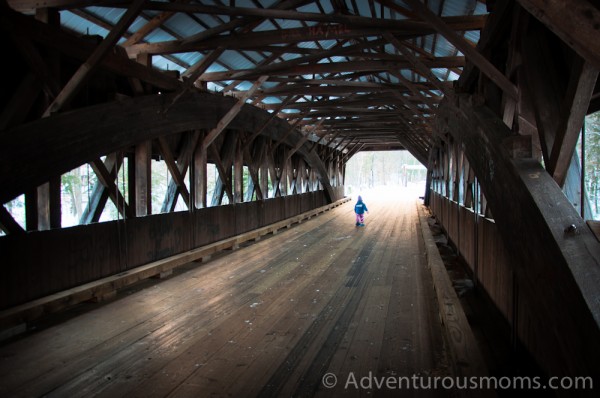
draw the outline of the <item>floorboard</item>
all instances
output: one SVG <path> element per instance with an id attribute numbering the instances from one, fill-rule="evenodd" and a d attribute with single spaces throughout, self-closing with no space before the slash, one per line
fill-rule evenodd
<path id="1" fill-rule="evenodd" d="M 364 376 L 389 377 L 420 375 L 446 376 L 449 370 L 433 287 L 425 258 L 415 198 L 365 198 L 370 210 L 365 227 L 354 227 L 353 202 L 346 204 L 277 234 L 195 265 L 164 280 L 120 292 L 115 300 L 102 304 L 88 304 L 74 316 L 41 325 L 39 329 L 0 346 L 0 396 L 97 397 L 218 397 L 331 396 L 399 395 L 397 390 L 354 388 L 350 374 L 358 381 Z M 333 373 L 339 382 L 335 388 L 324 388 L 322 380 L 326 373 Z M 412 391 L 406 396 L 442 395 L 440 391 Z"/>

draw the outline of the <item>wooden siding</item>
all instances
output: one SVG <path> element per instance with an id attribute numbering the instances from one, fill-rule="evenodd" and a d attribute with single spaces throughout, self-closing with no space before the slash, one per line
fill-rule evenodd
<path id="1" fill-rule="evenodd" d="M 494 221 L 476 214 L 472 210 L 459 206 L 456 202 L 447 200 L 436 192 L 432 192 L 431 209 L 447 233 L 449 239 L 459 252 L 460 256 L 466 263 L 480 287 L 485 291 L 511 325 L 514 321 L 513 309 L 515 296 L 515 283 L 511 262 Z"/>
<path id="2" fill-rule="evenodd" d="M 11 235 L 0 238 L 3 277 L 0 283 L 0 309 L 8 308 L 47 295 L 180 253 L 268 225 L 327 204 L 327 200 L 323 191 L 316 191 L 302 194 L 257 201 L 205 208 L 191 212 L 181 212 L 128 219 L 18 235 Z"/>

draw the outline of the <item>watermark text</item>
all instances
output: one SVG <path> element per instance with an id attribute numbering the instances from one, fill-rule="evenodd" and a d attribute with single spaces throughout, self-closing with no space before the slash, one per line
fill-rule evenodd
<path id="1" fill-rule="evenodd" d="M 327 373 L 322 377 L 322 384 L 326 388 L 342 387 L 346 390 L 432 390 L 440 389 L 449 390 L 457 389 L 462 390 L 472 389 L 501 390 L 538 390 L 542 389 L 557 390 L 590 390 L 594 388 L 593 377 L 551 377 L 546 380 L 536 376 L 531 377 L 527 376 L 502 377 L 484 376 L 461 377 L 441 376 L 426 376 L 415 374 L 411 376 L 378 376 L 369 371 L 367 375 L 358 375 L 351 371 L 346 377 L 342 378 L 333 373 Z"/>

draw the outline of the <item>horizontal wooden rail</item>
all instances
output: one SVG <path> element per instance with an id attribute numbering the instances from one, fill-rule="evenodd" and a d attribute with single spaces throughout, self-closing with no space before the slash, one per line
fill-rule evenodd
<path id="1" fill-rule="evenodd" d="M 0 341 L 2 336 L 7 337 L 15 333 L 5 332 L 9 330 L 24 331 L 27 323 L 35 320 L 45 315 L 57 312 L 82 302 L 96 299 L 100 300 L 122 288 L 148 278 L 170 272 L 174 269 L 188 263 L 199 260 L 226 249 L 237 248 L 240 243 L 257 239 L 270 233 L 275 233 L 280 229 L 289 227 L 294 224 L 317 215 L 348 202 L 351 198 L 344 198 L 335 202 L 269 225 L 264 227 L 222 240 L 123 272 L 53 294 L 4 310 L 0 312 L 0 331 L 6 331 L 0 334 Z"/>
<path id="2" fill-rule="evenodd" d="M 475 337 L 459 299 L 455 291 L 440 254 L 430 231 L 424 206 L 417 205 L 423 238 L 426 250 L 427 262 L 432 276 L 438 302 L 441 321 L 445 329 L 449 352 L 452 357 L 451 363 L 455 364 L 454 372 L 457 377 L 487 376 L 488 370 Z M 490 390 L 476 390 L 477 396 L 495 396 Z M 468 397 L 469 391 L 463 391 Z"/>

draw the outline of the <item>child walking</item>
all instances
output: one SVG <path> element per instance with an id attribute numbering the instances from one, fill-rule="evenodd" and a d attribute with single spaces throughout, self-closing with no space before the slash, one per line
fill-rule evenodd
<path id="1" fill-rule="evenodd" d="M 363 201 L 361 196 L 359 195 L 357 199 L 357 202 L 354 208 L 354 209 L 356 216 L 356 226 L 364 226 L 364 215 L 365 211 L 368 215 L 368 209 L 364 202 Z"/>

